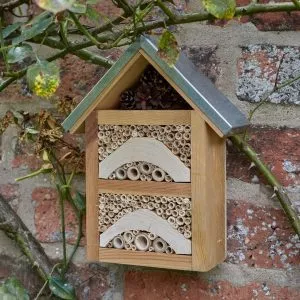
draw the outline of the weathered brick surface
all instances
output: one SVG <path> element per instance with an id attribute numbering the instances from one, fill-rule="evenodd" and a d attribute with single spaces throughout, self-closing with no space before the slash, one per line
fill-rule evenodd
<path id="1" fill-rule="evenodd" d="M 292 185 L 300 185 L 300 130 L 296 129 L 284 128 L 279 129 L 268 127 L 256 127 L 249 130 L 249 142 L 264 161 L 270 168 L 284 186 Z M 250 163 L 246 156 L 240 152 L 233 146 L 227 146 L 228 152 L 227 168 L 228 176 L 237 178 L 249 182 L 258 183 L 257 179 L 264 183 L 264 181 L 255 167 L 249 169 Z"/>
<path id="2" fill-rule="evenodd" d="M 35 215 L 34 217 L 36 229 L 36 236 L 39 241 L 46 243 L 58 242 L 62 240 L 61 232 L 60 211 L 59 203 L 56 190 L 52 188 L 47 188 L 41 187 L 39 188 L 35 188 L 32 193 L 32 199 L 35 203 Z M 77 225 L 76 216 L 71 206 L 68 202 L 65 202 L 65 214 L 66 234 L 67 242 L 72 243 L 76 240 L 78 227 Z M 82 243 L 85 241 L 82 239 Z"/>
<path id="3" fill-rule="evenodd" d="M 154 300 L 152 299 L 173 300 L 226 299 L 237 299 L 241 300 L 256 299 L 274 299 L 278 300 L 287 299 L 299 299 L 299 290 L 267 284 L 262 277 L 255 282 L 249 282 L 249 284 L 242 286 L 235 285 L 227 281 L 207 281 L 197 274 L 182 274 L 175 272 L 150 271 L 146 272 L 130 271 L 125 274 L 125 289 L 124 300 Z"/>
<path id="4" fill-rule="evenodd" d="M 229 201 L 227 208 L 227 218 L 228 226 L 227 239 L 228 243 L 227 254 L 227 261 L 231 263 L 240 263 L 245 264 L 251 267 L 270 268 L 291 268 L 296 266 L 300 266 L 300 240 L 293 230 L 282 210 L 268 207 L 258 207 L 248 203 L 244 202 Z"/>
<path id="5" fill-rule="evenodd" d="M 18 209 L 19 201 L 19 195 L 20 197 L 19 188 L 19 184 L 12 184 L 8 183 L 10 184 L 0 184 L 0 195 L 6 200 L 10 202 L 10 204 L 14 210 L 16 210 Z"/>
<path id="6" fill-rule="evenodd" d="M 238 62 L 238 80 L 237 95 L 240 100 L 254 102 L 260 102 L 268 92 L 272 91 L 277 81 L 277 86 L 287 81 L 299 76 L 300 64 L 300 47 L 265 45 L 253 45 L 243 48 L 242 55 Z M 299 95 L 300 85 L 299 80 L 289 85 L 272 94 L 267 101 L 274 103 L 283 103 L 300 104 Z"/>
<path id="7" fill-rule="evenodd" d="M 214 83 L 220 73 L 219 61 L 216 55 L 217 46 L 204 47 L 196 47 L 192 46 L 186 47 L 188 46 L 183 46 L 182 49 L 184 53 L 185 53 L 198 69 L 201 72 L 211 79 Z"/>
<path id="8" fill-rule="evenodd" d="M 3 281 L 9 277 L 16 277 L 23 285 L 29 293 L 31 297 L 30 299 L 34 299 L 43 284 L 40 279 L 37 273 L 33 271 L 32 267 L 26 259 L 22 256 L 18 258 L 7 256 L 9 255 L 0 255 L 0 282 Z"/>
<path id="9" fill-rule="evenodd" d="M 87 264 L 74 265 L 70 268 L 68 276 L 68 280 L 72 283 L 76 290 L 77 300 L 102 300 L 104 295 L 107 291 L 111 287 L 109 279 L 109 270 L 103 267 L 98 264 L 91 263 Z"/>

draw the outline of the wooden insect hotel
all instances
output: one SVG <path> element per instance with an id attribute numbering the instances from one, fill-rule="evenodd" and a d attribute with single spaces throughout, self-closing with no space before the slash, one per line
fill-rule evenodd
<path id="1" fill-rule="evenodd" d="M 243 114 L 203 75 L 199 73 L 188 59 L 181 55 L 175 66 L 170 67 L 158 56 L 155 42 L 146 37 L 142 37 L 130 47 L 67 118 L 63 124 L 64 128 L 72 133 L 85 131 L 86 140 L 87 254 L 87 260 L 153 267 L 199 271 L 207 271 L 223 261 L 226 254 L 226 199 L 225 138 L 249 125 Z"/>

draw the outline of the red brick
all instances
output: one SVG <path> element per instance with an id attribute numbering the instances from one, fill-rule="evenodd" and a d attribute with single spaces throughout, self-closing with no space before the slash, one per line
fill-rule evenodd
<path id="1" fill-rule="evenodd" d="M 14 199 L 18 197 L 19 195 L 19 184 L 0 184 L 0 194 L 5 200 L 9 201 Z"/>
<path id="2" fill-rule="evenodd" d="M 300 241 L 290 225 L 286 216 L 282 210 L 269 207 L 260 207 L 244 202 L 228 201 L 227 216 L 228 227 L 227 238 L 228 243 L 227 246 L 227 262 L 246 264 L 253 267 L 270 268 L 287 268 L 300 266 Z"/>
<path id="3" fill-rule="evenodd" d="M 261 128 L 256 127 L 251 129 L 249 132 L 249 142 L 253 147 L 260 157 L 270 168 L 284 186 L 293 185 L 300 185 L 300 130 L 287 128 L 278 129 L 265 127 Z M 237 178 L 244 181 L 250 182 L 254 175 L 259 177 L 263 181 L 264 181 L 255 167 L 249 169 L 250 165 L 250 162 L 243 153 L 239 152 L 234 146 L 229 146 L 228 148 L 227 172 L 228 176 Z"/>
<path id="4" fill-rule="evenodd" d="M 6 200 L 10 202 L 11 207 L 15 210 L 17 210 L 19 205 L 19 195 L 20 197 L 19 190 L 19 185 L 17 184 L 0 184 L 0 195 Z"/>
<path id="5" fill-rule="evenodd" d="M 109 275 L 109 270 L 98 264 L 90 263 L 92 264 L 81 264 L 76 266 L 72 265 L 68 273 L 67 277 L 70 283 L 75 287 L 76 291 L 76 295 L 78 300 L 101 300 L 106 293 L 111 287 L 109 278 L 110 274 Z"/>
<path id="6" fill-rule="evenodd" d="M 235 285 L 227 281 L 215 281 L 211 280 L 209 282 L 202 278 L 198 273 L 192 274 L 187 274 L 183 275 L 176 272 L 151 271 L 145 272 L 131 271 L 125 273 L 125 283 L 124 300 L 151 300 L 155 299 L 168 300 L 176 300 L 223 299 L 227 300 L 237 299 L 241 300 L 256 299 L 297 299 L 300 295 L 299 290 L 276 286 L 265 283 L 263 277 L 260 281 L 254 282 L 250 282 L 244 286 Z"/>
<path id="7" fill-rule="evenodd" d="M 59 203 L 56 190 L 52 188 L 39 187 L 34 189 L 32 193 L 32 198 L 35 203 L 35 216 L 34 216 L 36 231 L 36 236 L 39 241 L 47 243 L 56 242 L 61 241 L 61 233 L 60 210 Z M 78 229 L 76 216 L 71 205 L 67 202 L 65 202 L 65 213 L 66 235 L 68 243 L 72 243 L 76 240 Z"/>
<path id="8" fill-rule="evenodd" d="M 277 31 L 300 30 L 300 12 L 289 12 L 291 13 L 283 12 L 273 12 L 269 13 L 263 13 L 255 14 L 251 16 L 243 16 L 238 20 L 242 23 L 252 22 L 259 30 L 264 31 Z M 208 23 L 210 24 L 222 26 L 226 25 L 229 22 L 222 20 L 216 20 Z M 237 6 L 243 6 L 247 5 L 251 2 L 247 0 L 237 0 Z M 267 3 L 271 1 L 262 1 L 259 3 Z M 274 1 L 277 2 L 285 2 L 283 1 Z"/>

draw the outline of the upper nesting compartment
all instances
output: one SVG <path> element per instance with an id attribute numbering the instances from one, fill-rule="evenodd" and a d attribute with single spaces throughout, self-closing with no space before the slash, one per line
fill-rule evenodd
<path id="1" fill-rule="evenodd" d="M 97 110 L 118 109 L 120 100 L 120 95 L 125 91 L 135 85 L 148 65 L 152 65 L 168 82 L 189 105 L 193 109 L 199 113 L 199 117 L 202 117 L 220 137 L 229 136 L 239 131 L 248 125 L 248 121 L 235 105 L 213 85 L 209 79 L 198 71 L 192 63 L 182 53 L 175 66 L 171 67 L 157 55 L 158 48 L 153 40 L 147 37 L 141 36 L 137 41 L 132 44 L 79 104 L 63 123 L 64 129 L 72 133 L 79 132 L 83 127 L 83 123 L 92 111 Z"/>

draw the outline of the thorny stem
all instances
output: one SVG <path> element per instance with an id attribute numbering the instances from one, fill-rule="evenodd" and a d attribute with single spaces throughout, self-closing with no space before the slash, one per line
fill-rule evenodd
<path id="1" fill-rule="evenodd" d="M 249 160 L 254 163 L 257 168 L 262 174 L 269 184 L 273 189 L 280 203 L 292 226 L 300 239 L 300 220 L 296 212 L 293 207 L 293 205 L 286 192 L 279 182 L 275 176 L 270 170 L 258 156 L 258 155 L 252 147 L 240 136 L 236 135 L 230 137 L 230 139 L 234 145 L 244 153 L 245 153 Z"/>
<path id="2" fill-rule="evenodd" d="M 72 19 L 79 30 L 91 41 L 94 45 L 99 46 L 100 43 L 98 41 L 85 27 L 81 24 L 77 17 L 73 12 L 69 11 L 69 13 Z"/>
<path id="3" fill-rule="evenodd" d="M 63 266 L 61 274 L 62 277 L 64 278 L 65 273 L 67 264 L 67 260 L 66 241 L 65 220 L 64 206 L 65 196 L 65 190 L 62 190 L 62 187 L 58 185 L 57 184 L 57 188 L 59 195 L 60 208 L 61 218 L 61 231 L 62 235 L 63 253 Z"/>

